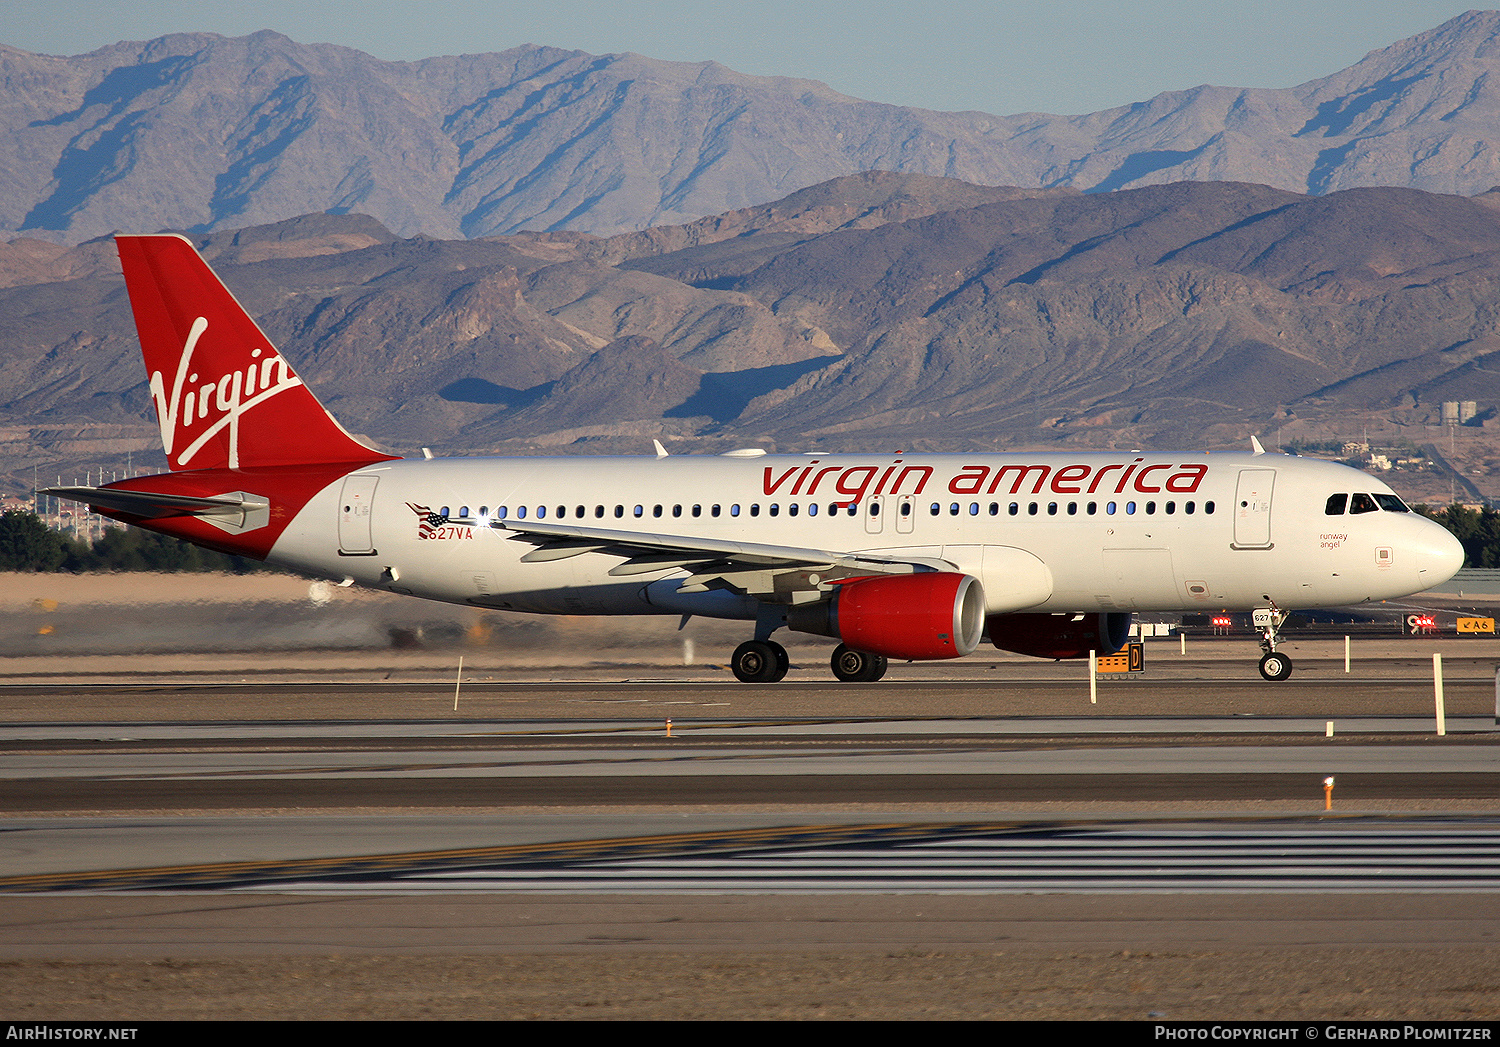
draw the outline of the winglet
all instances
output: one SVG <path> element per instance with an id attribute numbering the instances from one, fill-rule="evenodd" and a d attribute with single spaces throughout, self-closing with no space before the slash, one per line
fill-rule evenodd
<path id="1" fill-rule="evenodd" d="M 668 452 L 658 438 L 653 440 L 656 456 L 659 459 L 668 457 Z"/>
<path id="2" fill-rule="evenodd" d="M 1251 440 L 1253 451 L 1253 455 L 1257 456 L 1264 455 L 1266 452 L 1256 436 L 1252 434 L 1250 438 Z"/>

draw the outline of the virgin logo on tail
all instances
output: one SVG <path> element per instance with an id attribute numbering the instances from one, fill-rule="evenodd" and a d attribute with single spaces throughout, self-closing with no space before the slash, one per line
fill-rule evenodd
<path id="1" fill-rule="evenodd" d="M 176 452 L 180 441 L 191 439 L 176 458 L 176 464 L 183 467 L 212 439 L 228 428 L 228 467 L 239 468 L 239 426 L 242 415 L 284 391 L 304 385 L 277 353 L 263 357 L 261 348 L 251 350 L 251 360 L 244 368 L 225 373 L 213 381 L 200 382 L 200 375 L 191 368 L 198 343 L 209 327 L 208 319 L 200 315 L 193 321 L 179 360 L 170 395 L 166 390 L 162 371 L 151 372 L 149 386 L 160 424 L 164 448 L 169 458 Z"/>

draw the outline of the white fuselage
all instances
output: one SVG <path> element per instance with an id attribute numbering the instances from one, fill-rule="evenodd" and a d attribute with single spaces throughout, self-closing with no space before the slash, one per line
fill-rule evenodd
<path id="1" fill-rule="evenodd" d="M 678 593 L 681 568 L 615 576 L 622 554 L 587 553 L 553 561 L 521 562 L 532 548 L 503 525 L 541 522 L 635 533 L 945 561 L 983 583 L 987 612 L 1232 610 L 1263 606 L 1269 599 L 1284 608 L 1344 605 L 1409 595 L 1448 579 L 1460 564 L 1462 552 L 1446 530 L 1410 511 L 1327 512 L 1330 495 L 1391 494 L 1387 486 L 1367 474 L 1332 463 L 1279 455 L 1129 455 L 909 455 L 673 456 L 656 458 L 436 459 L 388 461 L 356 470 L 314 496 L 277 540 L 269 560 L 378 589 L 479 606 L 556 614 L 687 614 L 754 619 L 757 602 L 727 589 Z"/>

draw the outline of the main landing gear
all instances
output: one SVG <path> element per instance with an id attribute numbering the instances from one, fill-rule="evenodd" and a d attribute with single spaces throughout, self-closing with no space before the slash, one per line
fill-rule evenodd
<path id="1" fill-rule="evenodd" d="M 1252 619 L 1254 626 L 1261 631 L 1260 647 L 1264 653 L 1259 663 L 1259 672 L 1265 680 L 1273 682 L 1283 681 L 1291 675 L 1293 666 L 1290 658 L 1276 651 L 1280 628 L 1287 615 L 1267 596 L 1270 607 L 1254 609 Z"/>
<path id="2" fill-rule="evenodd" d="M 841 643 L 835 650 L 831 658 L 831 668 L 836 678 L 845 682 L 874 682 L 880 680 L 886 673 L 888 662 L 887 657 L 853 649 Z"/>
<path id="3" fill-rule="evenodd" d="M 764 683 L 777 682 L 784 678 L 789 668 L 789 657 L 786 651 L 780 644 L 767 640 L 751 640 L 741 644 L 733 653 L 730 667 L 739 681 L 749 683 Z"/>
<path id="4" fill-rule="evenodd" d="M 778 643 L 768 640 L 752 640 L 741 644 L 735 650 L 731 660 L 731 668 L 738 681 L 749 683 L 770 683 L 782 680 L 789 670 L 789 658 L 785 649 Z M 831 666 L 834 676 L 843 682 L 876 682 L 886 674 L 888 663 L 887 657 L 853 649 L 840 643 L 832 655 Z"/>

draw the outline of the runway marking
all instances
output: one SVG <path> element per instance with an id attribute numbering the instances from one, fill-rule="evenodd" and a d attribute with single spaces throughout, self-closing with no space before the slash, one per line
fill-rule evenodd
<path id="1" fill-rule="evenodd" d="M 363 856 L 240 862 L 0 877 L 0 893 L 28 893 L 62 891 L 173 890 L 240 887 L 312 877 L 390 874 L 431 866 L 447 870 L 476 866 L 599 861 L 612 858 L 686 854 L 696 851 L 736 852 L 822 843 L 852 837 L 893 840 L 1021 829 L 1028 823 L 901 823 L 854 825 L 814 825 L 733 830 L 452 849 Z"/>
<path id="2" fill-rule="evenodd" d="M 238 890 L 313 893 L 585 892 L 590 893 L 961 893 L 1268 892 L 1467 891 L 1500 889 L 1500 820 L 1328 815 L 1298 818 L 918 823 L 811 825 L 280 861 L 244 862 L 0 877 L 0 893 Z"/>

